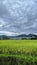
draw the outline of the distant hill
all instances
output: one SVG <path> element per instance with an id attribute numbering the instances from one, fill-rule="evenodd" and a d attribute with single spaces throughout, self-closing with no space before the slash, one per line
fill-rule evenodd
<path id="1" fill-rule="evenodd" d="M 23 34 L 16 36 L 21 39 L 37 39 L 37 35 L 33 34 L 27 34 L 29 35 Z"/>
<path id="2" fill-rule="evenodd" d="M 29 35 L 24 34 L 20 34 L 22 35 L 12 36 L 0 35 L 0 40 L 3 39 L 24 39 L 22 40 L 27 39 L 36 39 L 37 41 L 37 35 L 33 34 L 27 34 Z"/>

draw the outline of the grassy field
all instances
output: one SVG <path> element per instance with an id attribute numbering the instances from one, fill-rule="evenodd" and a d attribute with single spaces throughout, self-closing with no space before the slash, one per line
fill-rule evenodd
<path id="1" fill-rule="evenodd" d="M 28 54 L 37 55 L 37 40 L 0 40 L 0 53 L 5 54 L 12 54 L 10 55 L 15 54 Z"/>
<path id="2" fill-rule="evenodd" d="M 15 63 L 10 65 L 37 65 L 37 40 L 0 40 L 0 57 L 7 57 L 5 58 L 9 57 L 7 58 L 13 58 L 13 63 Z M 16 64 L 15 62 L 16 60 Z M 7 65 L 9 65 L 8 63 Z M 14 61 L 14 59 L 15 59 L 15 60 Z M 12 60 L 11 59 L 11 61 L 12 61 Z"/>

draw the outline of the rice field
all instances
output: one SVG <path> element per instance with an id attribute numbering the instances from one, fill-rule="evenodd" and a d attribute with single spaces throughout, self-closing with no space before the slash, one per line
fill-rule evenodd
<path id="1" fill-rule="evenodd" d="M 15 54 L 28 54 L 37 55 L 37 40 L 0 40 L 0 53 L 3 54 L 12 54 L 10 55 Z"/>
<path id="2" fill-rule="evenodd" d="M 0 40 L 0 57 L 6 57 L 7 59 L 10 58 L 10 59 L 13 58 L 13 60 L 10 60 L 10 61 L 13 61 L 13 63 L 15 63 L 16 60 L 16 64 L 10 64 L 10 65 L 37 65 L 37 40 Z M 23 64 L 21 64 L 23 62 Z M 14 60 L 14 59 L 16 59 Z M 5 62 L 3 61 L 3 62 Z M 10 63 L 12 63 L 10 62 Z M 7 65 L 9 65 L 7 64 Z M 17 60 L 18 60 L 18 61 Z M 9 61 L 8 61 L 9 62 Z M 21 62 L 21 63 L 20 62 Z M 2 65 L 3 65 L 3 64 Z"/>

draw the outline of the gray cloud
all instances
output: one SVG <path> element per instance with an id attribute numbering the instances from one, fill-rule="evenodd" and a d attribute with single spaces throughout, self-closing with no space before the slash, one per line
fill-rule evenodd
<path id="1" fill-rule="evenodd" d="M 5 31 L 9 31 L 16 32 L 21 33 L 19 32 L 32 33 L 37 33 L 37 0 L 15 0 L 17 1 L 13 0 L 0 0 L 0 31 L 3 31 L 1 30 Z M 1 24 L 1 22 L 2 22 L 2 23 Z M 3 25 L 3 23 L 4 23 L 4 24 Z"/>

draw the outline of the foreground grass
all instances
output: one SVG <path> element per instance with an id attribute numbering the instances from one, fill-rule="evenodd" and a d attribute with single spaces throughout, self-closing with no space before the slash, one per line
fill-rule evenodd
<path id="1" fill-rule="evenodd" d="M 0 58 L 2 60 L 3 59 L 2 63 L 0 62 L 0 65 L 5 65 L 5 63 L 7 61 L 6 65 L 37 65 L 37 40 L 0 40 Z M 9 61 L 7 59 L 9 59 Z M 4 60 L 4 59 L 6 59 Z M 5 62 L 4 62 L 5 61 Z M 3 62 L 4 62 L 4 63 Z M 16 63 L 15 63 L 16 62 Z M 11 64 L 12 63 L 12 64 Z"/>

